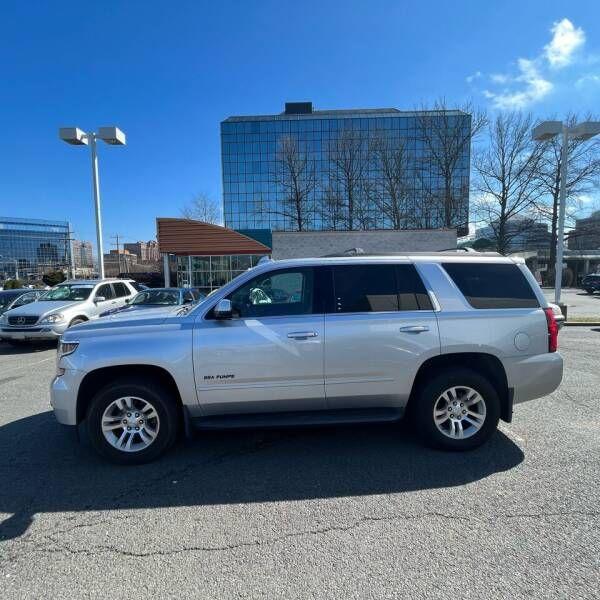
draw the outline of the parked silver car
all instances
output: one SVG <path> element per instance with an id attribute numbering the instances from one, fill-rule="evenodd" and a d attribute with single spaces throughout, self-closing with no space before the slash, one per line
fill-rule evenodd
<path id="1" fill-rule="evenodd" d="M 58 339 L 68 327 L 96 318 L 106 310 L 124 305 L 126 301 L 137 293 L 134 281 L 119 279 L 105 279 L 103 280 L 79 280 L 67 281 L 56 286 L 44 294 L 40 300 L 8 311 L 0 317 L 0 338 L 5 339 L 10 343 L 18 343 L 28 340 L 47 340 Z"/>
<path id="2" fill-rule="evenodd" d="M 59 347 L 58 373 L 51 386 L 51 400 L 58 422 L 73 426 L 84 422 L 92 444 L 103 456 L 120 463 L 140 463 L 156 458 L 172 445 L 181 429 L 243 427 L 394 421 L 408 414 L 428 444 L 448 450 L 467 450 L 479 446 L 493 434 L 500 419 L 511 421 L 514 404 L 548 395 L 559 386 L 562 376 L 562 357 L 556 352 L 558 331 L 554 315 L 535 280 L 521 259 L 441 253 L 430 255 L 309 259 L 268 262 L 245 272 L 188 312 L 118 314 L 66 330 Z"/>

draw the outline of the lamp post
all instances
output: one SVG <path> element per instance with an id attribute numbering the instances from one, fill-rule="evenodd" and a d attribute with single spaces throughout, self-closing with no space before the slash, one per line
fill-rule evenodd
<path id="1" fill-rule="evenodd" d="M 98 262 L 100 279 L 104 279 L 105 273 L 104 268 L 101 211 L 97 149 L 97 140 L 100 139 L 110 145 L 126 145 L 126 135 L 117 127 L 111 127 L 100 127 L 97 132 L 85 132 L 77 127 L 63 128 L 59 128 L 59 138 L 72 145 L 89 145 L 90 149 L 92 170 L 92 187 L 95 210 Z"/>
<path id="2" fill-rule="evenodd" d="M 562 135 L 561 156 L 559 188 L 559 206 L 555 274 L 555 303 L 560 304 L 562 281 L 562 271 L 564 244 L 564 223 L 565 219 L 568 163 L 568 145 L 569 139 L 587 140 L 600 133 L 600 121 L 586 121 L 571 127 L 560 121 L 544 121 L 535 127 L 532 132 L 532 136 L 535 141 L 547 141 L 558 135 Z"/>

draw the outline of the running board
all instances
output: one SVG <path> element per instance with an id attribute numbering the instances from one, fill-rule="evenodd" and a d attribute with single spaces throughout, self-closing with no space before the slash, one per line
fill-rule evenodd
<path id="1" fill-rule="evenodd" d="M 296 411 L 276 413 L 255 413 L 224 415 L 192 418 L 191 423 L 194 429 L 206 430 L 211 429 L 269 428 L 320 426 L 383 422 L 393 422 L 399 420 L 403 414 L 403 410 L 398 408 L 390 408 L 385 407 L 369 409 L 351 409 L 304 411 Z"/>

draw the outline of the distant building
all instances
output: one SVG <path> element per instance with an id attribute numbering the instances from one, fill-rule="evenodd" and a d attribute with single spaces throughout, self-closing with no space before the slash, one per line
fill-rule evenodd
<path id="1" fill-rule="evenodd" d="M 548 250 L 550 247 L 551 236 L 546 223 L 539 222 L 527 217 L 519 216 L 515 216 L 506 223 L 506 234 L 508 241 L 507 253 L 527 251 L 528 250 Z M 496 242 L 498 225 L 496 223 L 476 230 L 475 235 L 475 239 L 486 239 L 494 243 Z"/>
<path id="2" fill-rule="evenodd" d="M 14 277 L 16 273 L 22 279 L 31 280 L 40 278 L 43 274 L 53 270 L 61 270 L 66 271 L 70 268 L 71 258 L 70 229 L 68 222 L 4 217 L 0 217 L 0 277 L 9 278 Z"/>
<path id="3" fill-rule="evenodd" d="M 569 249 L 576 250 L 589 250 L 600 249 L 600 211 L 596 211 L 586 218 L 577 219 L 575 227 L 569 234 L 568 245 Z"/>
<path id="4" fill-rule="evenodd" d="M 121 274 L 125 274 L 131 272 L 138 263 L 138 259 L 137 255 L 132 253 L 127 250 L 111 250 L 109 254 L 104 254 L 104 261 L 105 275 L 108 277 L 115 277 Z"/>
<path id="5" fill-rule="evenodd" d="M 77 240 L 73 240 L 72 243 L 73 260 L 75 269 L 93 269 L 93 256 L 92 243 L 89 241 Z"/>
<path id="6" fill-rule="evenodd" d="M 393 108 L 338 110 L 314 110 L 311 102 L 286 103 L 284 113 L 270 115 L 232 116 L 221 122 L 224 226 L 237 230 L 265 229 L 275 231 L 427 229 L 456 228 L 459 236 L 468 233 L 470 139 L 471 115 L 458 110 L 430 111 L 403 111 Z M 453 164 L 448 198 L 439 163 L 434 162 L 431 146 L 439 153 L 439 139 L 459 140 L 446 146 L 458 148 Z M 304 215 L 300 226 L 294 198 L 301 194 Z"/>
<path id="7" fill-rule="evenodd" d="M 158 262 L 160 259 L 160 254 L 157 240 L 151 240 L 146 242 L 140 241 L 133 243 L 126 243 L 123 245 L 125 250 L 132 254 L 136 255 L 138 259 L 138 262 L 146 263 L 147 262 Z"/>

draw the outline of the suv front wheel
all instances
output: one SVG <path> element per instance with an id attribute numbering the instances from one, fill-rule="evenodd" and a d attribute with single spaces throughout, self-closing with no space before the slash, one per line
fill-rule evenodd
<path id="1" fill-rule="evenodd" d="M 158 384 L 149 385 L 145 380 L 134 378 L 118 379 L 101 389 L 92 399 L 86 418 L 87 431 L 92 445 L 101 455 L 118 464 L 141 464 L 155 459 L 166 451 L 174 442 L 177 436 L 179 420 L 176 406 L 170 394 Z"/>
<path id="2" fill-rule="evenodd" d="M 500 414 L 500 402 L 497 392 L 487 378 L 471 370 L 458 368 L 444 371 L 427 382 L 421 389 L 418 395 L 414 413 L 419 431 L 428 445 L 445 450 L 469 450 L 479 446 L 489 439 L 496 429 Z"/>

